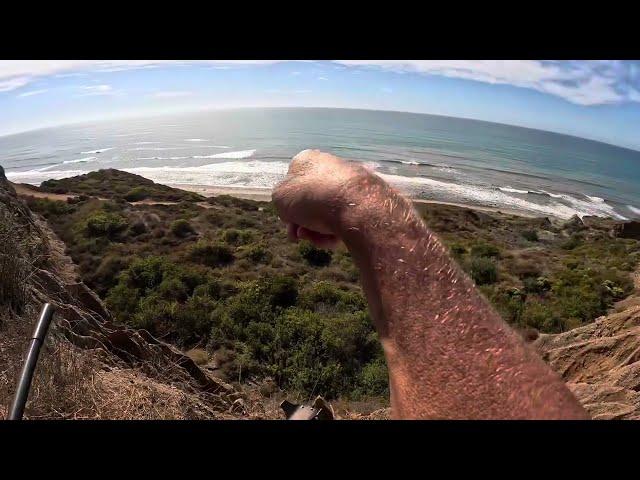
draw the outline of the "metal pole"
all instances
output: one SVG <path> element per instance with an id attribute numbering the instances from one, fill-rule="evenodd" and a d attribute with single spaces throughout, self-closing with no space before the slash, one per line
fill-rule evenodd
<path id="1" fill-rule="evenodd" d="M 54 307 L 47 302 L 43 307 L 37 324 L 30 342 L 29 348 L 23 368 L 18 381 L 15 397 L 8 418 L 10 420 L 21 420 L 28 397 L 33 375 L 35 370 L 41 347 L 45 338 L 54 313 Z"/>

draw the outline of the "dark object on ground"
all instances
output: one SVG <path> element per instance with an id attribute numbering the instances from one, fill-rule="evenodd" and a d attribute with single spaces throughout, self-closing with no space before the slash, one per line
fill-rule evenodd
<path id="1" fill-rule="evenodd" d="M 623 238 L 627 238 L 631 239 L 640 240 L 640 221 L 631 221 L 616 225 L 614 228 L 614 233 L 616 237 Z"/>
<path id="2" fill-rule="evenodd" d="M 53 317 L 54 309 L 51 304 L 45 302 L 31 340 L 24 366 L 19 378 L 14 399 L 8 419 L 11 420 L 21 420 L 28 397 L 31 383 L 39 355 L 41 347 L 44 342 L 50 324 Z"/>
<path id="3" fill-rule="evenodd" d="M 311 407 L 303 405 L 298 405 L 285 400 L 280 405 L 285 413 L 287 420 L 334 420 L 334 413 L 332 408 L 322 397 L 318 396 Z"/>

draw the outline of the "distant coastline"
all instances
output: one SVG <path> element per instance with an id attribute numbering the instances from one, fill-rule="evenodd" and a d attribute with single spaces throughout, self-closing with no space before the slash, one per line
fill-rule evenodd
<path id="1" fill-rule="evenodd" d="M 177 184 L 170 184 L 167 186 L 197 193 L 206 197 L 221 195 L 228 195 L 237 198 L 260 201 L 271 201 L 272 188 L 266 188 L 228 187 L 220 187 L 205 185 Z M 536 215 L 531 212 L 522 211 L 514 209 L 482 206 L 468 204 L 430 200 L 426 200 L 418 198 L 412 198 L 412 202 L 419 203 L 455 206 L 474 210 L 507 214 L 529 218 L 543 217 L 543 215 Z"/>

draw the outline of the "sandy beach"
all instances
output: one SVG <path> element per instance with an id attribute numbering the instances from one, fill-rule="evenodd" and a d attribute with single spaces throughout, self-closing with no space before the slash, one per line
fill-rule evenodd
<path id="1" fill-rule="evenodd" d="M 195 192 L 204 196 L 229 195 L 238 198 L 260 201 L 271 201 L 271 195 L 272 189 L 266 188 L 230 187 L 222 187 L 203 185 L 181 184 L 170 184 L 169 186 L 180 189 Z M 470 205 L 459 203 L 448 202 L 411 198 L 416 203 L 422 203 L 448 205 L 481 211 L 497 213 L 507 214 L 531 218 L 541 217 L 543 215 L 536 215 L 531 213 L 513 209 Z"/>

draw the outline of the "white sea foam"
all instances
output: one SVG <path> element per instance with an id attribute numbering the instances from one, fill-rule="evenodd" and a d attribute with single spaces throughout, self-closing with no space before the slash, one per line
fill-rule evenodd
<path id="1" fill-rule="evenodd" d="M 64 164 L 86 163 L 91 162 L 92 162 L 98 159 L 97 158 L 92 156 L 90 157 L 86 157 L 73 160 L 68 160 L 61 162 Z"/>
<path id="2" fill-rule="evenodd" d="M 226 152 L 204 156 L 194 156 L 191 158 L 200 159 L 212 159 L 216 158 L 227 159 L 239 159 L 248 158 L 252 156 L 256 152 L 257 151 L 254 149 L 249 150 Z"/>
<path id="3" fill-rule="evenodd" d="M 153 133 L 154 132 L 148 131 L 146 132 L 127 133 L 125 134 L 116 134 L 113 136 L 118 137 L 128 137 L 140 135 L 145 135 Z"/>
<path id="4" fill-rule="evenodd" d="M 435 169 L 437 170 L 448 173 L 459 173 L 459 171 L 455 169 L 448 166 L 440 166 Z"/>
<path id="5" fill-rule="evenodd" d="M 408 165 L 420 165 L 420 163 L 419 162 L 411 161 L 400 161 L 400 163 Z"/>
<path id="6" fill-rule="evenodd" d="M 134 142 L 134 145 L 145 145 L 154 144 L 158 144 L 161 142 L 144 141 L 140 142 Z"/>
<path id="7" fill-rule="evenodd" d="M 551 202 L 547 204 L 540 204 L 510 195 L 497 189 L 465 184 L 455 184 L 422 177 L 408 177 L 382 174 L 378 173 L 382 178 L 411 193 L 429 192 L 435 197 L 445 195 L 462 203 L 473 203 L 495 207 L 524 211 L 567 219 L 575 215 L 582 217 L 589 215 L 612 217 L 620 219 L 626 219 L 605 202 L 595 202 L 578 199 L 565 194 L 559 197 L 570 205 L 559 202 Z"/>
<path id="8" fill-rule="evenodd" d="M 147 157 L 139 157 L 135 160 L 172 160 L 195 159 L 237 159 L 250 158 L 257 150 L 253 149 L 249 150 L 226 152 L 203 156 L 202 155 L 188 156 L 181 156 L 163 157 L 159 156 Z"/>
<path id="9" fill-rule="evenodd" d="M 529 192 L 528 190 L 524 190 L 516 189 L 508 186 L 506 187 L 498 187 L 498 189 L 504 192 L 511 193 L 528 194 Z"/>
<path id="10" fill-rule="evenodd" d="M 540 193 L 545 194 L 553 198 L 564 198 L 565 196 L 566 195 L 560 194 L 556 194 L 548 192 L 544 190 L 541 190 Z"/>
<path id="11" fill-rule="evenodd" d="M 140 175 L 163 184 L 181 184 L 248 187 L 271 188 L 284 178 L 289 166 L 288 162 L 269 162 L 257 160 L 248 161 L 230 161 L 191 167 L 164 166 L 160 167 L 138 167 L 123 170 Z"/>
<path id="12" fill-rule="evenodd" d="M 185 141 L 190 142 L 202 142 L 207 141 L 206 139 L 194 138 L 190 139 L 185 139 Z"/>
<path id="13" fill-rule="evenodd" d="M 98 149 L 90 151 L 85 151 L 79 153 L 83 154 L 98 154 L 107 151 L 111 150 L 116 147 L 110 147 L 106 148 Z"/>
<path id="14" fill-rule="evenodd" d="M 6 177 L 13 182 L 18 183 L 39 184 L 44 181 L 50 179 L 60 179 L 80 175 L 87 173 L 87 170 L 52 170 L 44 172 L 42 168 L 39 170 L 32 170 L 17 172 L 7 172 Z M 52 166 L 58 166 L 61 164 L 57 164 Z"/>
<path id="15" fill-rule="evenodd" d="M 132 151 L 160 151 L 179 150 L 183 150 L 188 149 L 194 147 L 188 146 L 179 146 L 175 147 L 137 147 L 129 150 Z M 215 148 L 226 149 L 231 148 L 230 146 L 216 145 L 198 145 L 197 149 L 198 148 Z"/>
<path id="16" fill-rule="evenodd" d="M 627 208 L 632 212 L 638 215 L 640 215 L 640 209 L 635 207 L 631 205 L 627 205 Z"/>

